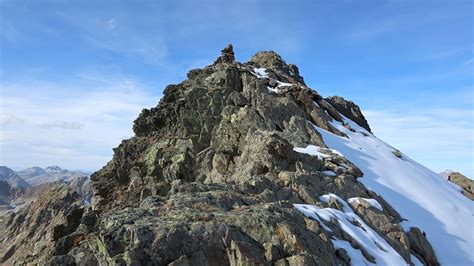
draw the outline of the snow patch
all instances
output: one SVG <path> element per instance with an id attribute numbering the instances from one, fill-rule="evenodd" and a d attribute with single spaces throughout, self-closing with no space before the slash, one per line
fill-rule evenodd
<path id="1" fill-rule="evenodd" d="M 268 78 L 268 74 L 266 72 L 266 68 L 255 68 L 254 66 L 253 70 L 252 74 L 253 74 L 259 78 Z"/>
<path id="2" fill-rule="evenodd" d="M 325 158 L 330 157 L 330 156 L 321 152 L 321 147 L 313 145 L 309 145 L 305 148 L 295 147 L 292 149 L 297 152 L 306 154 L 319 157 L 318 158 L 318 159 L 322 159 Z"/>
<path id="3" fill-rule="evenodd" d="M 318 215 L 314 215 L 314 208 L 315 206 L 303 204 L 294 204 L 294 207 L 297 209 L 307 217 L 311 218 L 317 221 L 323 228 L 325 230 L 329 232 L 332 232 L 332 230 L 322 222 Z"/>
<path id="4" fill-rule="evenodd" d="M 286 88 L 284 87 L 289 87 L 293 86 L 293 84 L 279 81 L 276 81 L 278 86 L 274 87 L 267 86 L 268 91 L 275 93 L 280 93 L 282 89 Z"/>
<path id="5" fill-rule="evenodd" d="M 332 172 L 334 171 L 327 170 L 325 171 L 322 172 L 322 173 L 328 176 L 336 176 L 336 173 Z"/>
<path id="6" fill-rule="evenodd" d="M 278 89 L 270 87 L 271 86 L 268 86 L 266 87 L 269 92 L 277 93 L 280 91 Z"/>
<path id="7" fill-rule="evenodd" d="M 341 229 L 359 243 L 363 249 L 375 258 L 377 264 L 386 265 L 407 265 L 406 261 L 379 235 L 360 218 L 343 199 L 332 193 L 321 196 L 320 200 L 327 203 L 331 198 L 335 198 L 342 206 L 342 211 L 331 208 L 320 208 L 316 206 L 304 204 L 294 204 L 294 207 L 308 217 L 319 221 L 323 228 L 328 226 L 323 223 L 336 220 Z M 372 264 L 364 258 L 360 250 L 356 250 L 350 246 L 349 242 L 339 239 L 332 238 L 333 245 L 337 248 L 342 248 L 346 250 L 354 265 L 365 264 Z"/>
<path id="8" fill-rule="evenodd" d="M 275 81 L 278 83 L 277 88 L 288 87 L 293 86 L 293 84 L 279 81 Z"/>
<path id="9" fill-rule="evenodd" d="M 367 260 L 363 255 L 361 251 L 361 250 L 353 248 L 349 242 L 337 239 L 331 239 L 334 246 L 336 250 L 339 249 L 344 249 L 347 253 L 350 259 L 351 265 L 371 265 L 372 263 Z"/>
<path id="10" fill-rule="evenodd" d="M 355 205 L 363 204 L 362 201 L 364 201 L 368 203 L 369 205 L 370 206 L 375 208 L 381 211 L 383 211 L 383 207 L 381 205 L 377 200 L 368 198 L 355 197 L 353 198 L 349 198 L 348 200 L 349 204 L 353 204 L 351 203 L 357 204 Z"/>

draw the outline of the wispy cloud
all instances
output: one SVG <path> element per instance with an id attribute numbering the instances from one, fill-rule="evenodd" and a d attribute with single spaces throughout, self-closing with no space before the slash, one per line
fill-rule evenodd
<path id="1" fill-rule="evenodd" d="M 118 145 L 122 139 L 132 136 L 132 122 L 143 108 L 155 106 L 161 96 L 154 93 L 143 83 L 133 78 L 114 75 L 110 73 L 95 73 L 90 75 L 86 74 L 71 80 L 33 82 L 29 81 L 10 83 L 2 82 L 2 97 L 0 113 L 0 163 L 17 167 L 24 167 L 34 164 L 42 165 L 61 164 L 66 167 L 73 168 L 96 169 L 104 164 L 111 158 L 112 148 Z"/>
<path id="2" fill-rule="evenodd" d="M 457 56 L 462 55 L 468 52 L 472 52 L 472 47 L 454 47 L 456 48 L 444 49 L 440 51 L 430 53 L 423 57 L 423 59 L 432 60 L 439 60 Z"/>
<path id="3" fill-rule="evenodd" d="M 106 29 L 110 31 L 110 30 L 114 30 L 117 26 L 117 23 L 115 19 L 114 18 L 110 18 L 107 22 L 106 27 Z"/>
<path id="4" fill-rule="evenodd" d="M 441 26 L 459 18 L 462 15 L 467 16 L 469 12 L 460 13 L 458 9 L 463 6 L 467 9 L 472 8 L 468 1 L 458 1 L 456 5 L 443 1 L 433 1 L 429 3 L 430 8 L 425 7 L 428 3 L 422 1 L 418 2 L 408 1 L 383 1 L 379 2 L 371 2 L 371 8 L 362 12 L 363 16 L 359 17 L 347 32 L 346 37 L 348 40 L 358 42 L 372 41 L 378 38 L 387 38 L 391 39 L 391 35 L 402 32 L 408 34 L 415 32 L 424 26 L 429 25 L 432 27 L 436 25 Z M 361 14 L 354 14 L 356 17 Z M 423 34 L 420 32 L 414 34 Z"/>
<path id="5" fill-rule="evenodd" d="M 9 124 L 14 123 L 22 123 L 23 121 L 22 119 L 15 117 L 17 116 L 5 114 L 4 113 L 0 113 L 0 126 Z"/>
<path id="6" fill-rule="evenodd" d="M 384 19 L 376 18 L 371 21 L 367 22 L 355 27 L 352 31 L 348 33 L 347 37 L 352 40 L 367 40 L 385 34 L 389 33 L 395 30 L 403 24 L 403 19 L 390 19 L 388 20 Z"/>
<path id="7" fill-rule="evenodd" d="M 157 28 L 152 31 L 140 29 L 134 20 L 124 14 L 120 16 L 107 18 L 100 17 L 109 14 L 105 12 L 92 14 L 79 12 L 71 13 L 67 9 L 63 9 L 55 13 L 56 17 L 60 18 L 67 25 L 76 29 L 79 37 L 91 47 L 98 49 L 102 49 L 115 54 L 117 56 L 126 56 L 150 64 L 159 66 L 164 65 L 168 50 L 165 40 L 165 35 Z M 119 28 L 119 21 L 123 21 Z"/>
<path id="8" fill-rule="evenodd" d="M 367 110 L 364 112 L 375 134 L 419 162 L 435 171 L 439 172 L 446 169 L 451 169 L 463 172 L 471 177 L 474 177 L 474 110 L 469 108 L 465 109 L 455 108 L 427 108 L 398 109 L 382 110 L 377 109 Z"/>
<path id="9" fill-rule="evenodd" d="M 469 65 L 474 63 L 474 57 L 472 58 L 471 58 L 464 62 L 465 65 Z"/>
<path id="10" fill-rule="evenodd" d="M 41 124 L 40 127 L 47 128 L 54 128 L 52 127 L 60 128 L 68 130 L 79 130 L 83 128 L 84 127 L 84 123 L 77 121 L 69 121 L 57 120 L 53 122 L 49 122 Z"/>

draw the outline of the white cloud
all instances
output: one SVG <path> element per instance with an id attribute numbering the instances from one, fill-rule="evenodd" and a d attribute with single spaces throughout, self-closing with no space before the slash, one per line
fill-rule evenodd
<path id="1" fill-rule="evenodd" d="M 20 168 L 35 165 L 45 166 L 50 165 L 59 165 L 73 169 L 95 170 L 104 165 L 112 156 L 112 148 L 117 146 L 123 138 L 133 136 L 132 123 L 143 108 L 149 108 L 156 105 L 161 95 L 152 94 L 145 83 L 129 78 L 109 74 L 84 74 L 79 78 L 59 82 L 39 81 L 33 82 L 27 81 L 12 83 L 2 83 L 2 99 L 0 103 L 0 164 Z"/>
<path id="2" fill-rule="evenodd" d="M 451 169 L 462 172 L 471 177 L 474 177 L 474 112 L 472 109 L 442 108 L 425 108 L 427 109 L 371 110 L 363 111 L 375 134 L 379 137 L 408 155 L 420 163 L 437 172 L 447 169 Z"/>
<path id="3" fill-rule="evenodd" d="M 77 121 L 69 121 L 57 120 L 53 122 L 49 122 L 41 124 L 40 126 L 44 128 L 50 128 L 55 127 L 70 130 L 79 130 L 83 128 L 84 127 L 84 123 Z"/>
<path id="4" fill-rule="evenodd" d="M 12 115 L 8 115 L 3 113 L 0 113 L 0 126 L 5 125 L 12 123 L 21 123 L 24 122 L 20 119 Z"/>

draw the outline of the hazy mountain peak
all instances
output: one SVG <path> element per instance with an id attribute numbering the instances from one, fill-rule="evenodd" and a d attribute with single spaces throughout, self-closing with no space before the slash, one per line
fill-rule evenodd
<path id="1" fill-rule="evenodd" d="M 45 168 L 45 171 L 52 172 L 59 172 L 63 170 L 58 166 L 49 166 Z"/>
<path id="2" fill-rule="evenodd" d="M 60 168 L 59 166 L 49 166 L 43 169 L 43 168 L 35 166 L 36 167 L 31 167 L 21 171 L 18 171 L 18 175 L 24 178 L 30 185 L 35 186 L 45 183 L 59 181 L 69 181 L 74 178 L 84 176 L 90 176 L 84 172 L 78 171 L 72 171 Z"/>

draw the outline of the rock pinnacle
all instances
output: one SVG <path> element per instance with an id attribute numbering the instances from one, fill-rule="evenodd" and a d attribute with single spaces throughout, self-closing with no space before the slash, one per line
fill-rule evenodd
<path id="1" fill-rule="evenodd" d="M 215 62 L 215 64 L 220 63 L 231 63 L 235 62 L 235 58 L 232 44 L 228 44 L 222 51 L 221 49 L 221 55 Z"/>

